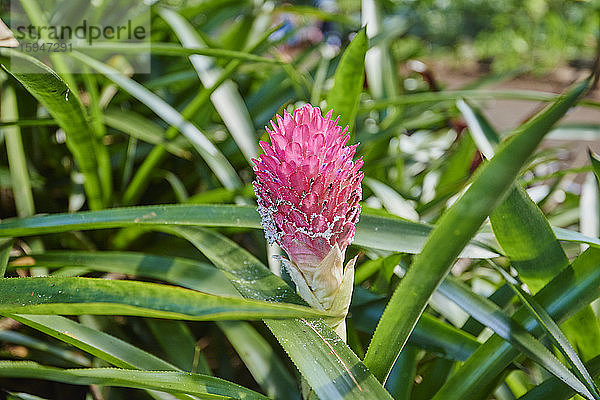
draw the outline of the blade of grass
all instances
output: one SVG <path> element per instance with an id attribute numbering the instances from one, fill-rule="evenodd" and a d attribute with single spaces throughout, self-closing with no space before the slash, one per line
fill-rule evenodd
<path id="1" fill-rule="evenodd" d="M 479 168 L 468 190 L 444 213 L 431 233 L 421 253 L 416 256 L 412 265 L 393 294 L 373 337 L 365 358 L 365 363 L 378 379 L 384 382 L 397 356 L 404 345 L 433 292 L 447 273 L 453 262 L 489 214 L 502 199 L 514 181 L 521 168 L 543 137 L 558 120 L 572 107 L 587 88 L 590 81 L 584 81 L 573 88 L 554 104 L 517 130 L 511 138 L 502 144 L 493 159 Z"/>
<path id="2" fill-rule="evenodd" d="M 195 337 L 186 323 L 182 321 L 157 319 L 146 319 L 145 322 L 168 359 L 181 370 L 208 375 L 212 375 L 212 372 L 204 355 L 198 347 Z"/>
<path id="3" fill-rule="evenodd" d="M 49 251 L 42 254 L 32 254 L 25 257 L 13 259 L 10 264 L 10 269 L 34 266 L 55 269 L 65 267 L 83 267 L 92 269 L 96 271 L 108 272 L 147 277 L 161 280 L 206 293 L 222 296 L 234 296 L 239 294 L 222 273 L 211 265 L 194 260 L 175 257 L 167 257 L 135 252 L 111 252 L 107 251 L 99 252 L 75 251 Z"/>
<path id="4" fill-rule="evenodd" d="M 10 255 L 10 252 L 12 248 L 13 240 L 9 238 L 10 239 L 4 239 L 0 241 L 0 278 L 3 278 L 6 272 L 7 267 Z"/>
<path id="5" fill-rule="evenodd" d="M 102 187 L 103 200 L 104 204 L 110 204 L 112 197 L 113 190 L 112 173 L 112 168 L 109 154 L 106 147 L 103 142 L 103 139 L 106 134 L 106 128 L 102 121 L 102 114 L 103 110 L 100 103 L 96 76 L 85 66 L 83 76 L 89 103 L 88 107 L 90 118 L 90 124 L 93 128 L 95 133 L 98 138 L 98 147 L 99 151 L 97 155 L 98 161 L 99 176 Z"/>
<path id="6" fill-rule="evenodd" d="M 16 331 L 8 330 L 0 330 L 0 340 L 4 342 L 19 345 L 55 356 L 68 362 L 78 366 L 87 367 L 91 367 L 91 361 L 80 353 L 72 350 L 63 348 L 56 345 L 48 343 L 37 338 L 26 335 Z"/>
<path id="7" fill-rule="evenodd" d="M 546 379 L 546 380 L 532 389 L 524 395 L 518 398 L 521 400 L 542 400 L 551 398 L 554 400 L 567 400 L 572 398 L 575 394 L 572 389 L 565 385 L 559 380 L 554 377 Z M 597 377 L 600 373 L 600 355 L 588 361 L 585 365 L 592 375 Z"/>

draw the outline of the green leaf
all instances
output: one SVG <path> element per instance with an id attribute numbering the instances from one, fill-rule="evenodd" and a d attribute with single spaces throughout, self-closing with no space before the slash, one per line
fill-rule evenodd
<path id="1" fill-rule="evenodd" d="M 186 323 L 182 321 L 159 319 L 146 319 L 145 322 L 167 358 L 181 370 L 192 372 L 198 372 L 207 375 L 212 375 L 212 372 L 202 352 L 198 347 L 195 337 Z M 142 369 L 152 369 L 146 367 Z"/>
<path id="2" fill-rule="evenodd" d="M 387 392 L 350 349 L 324 321 L 301 318 L 288 320 L 265 319 L 266 324 L 316 393 L 323 400 L 340 398 L 349 399 L 392 399 Z M 245 297 L 293 302 L 304 304 L 303 300 L 282 280 L 273 274 L 257 259 L 228 239 L 218 234 L 202 228 L 184 227 L 165 227 L 164 230 L 178 235 L 188 240 L 207 256 L 210 260 L 230 278 L 236 287 Z"/>
<path id="3" fill-rule="evenodd" d="M 524 282 L 525 282 L 534 294 L 569 264 L 568 260 L 543 213 L 519 185 L 515 184 L 514 188 L 489 218 L 496 238 Z M 593 395 L 598 399 L 598 391 L 591 377 L 565 335 L 544 309 L 537 305 L 530 295 L 523 291 L 515 280 L 503 270 L 498 268 L 511 288 L 544 328 L 552 341 L 569 363 L 579 378 Z M 499 140 L 499 136 L 478 110 L 470 108 L 465 102 L 459 103 L 459 107 L 467 119 L 473 137 L 478 139 L 478 146 L 488 148 L 484 153 L 488 157 L 493 156 L 494 151 L 493 147 Z M 589 336 L 600 336 L 597 322 L 593 319 L 579 325 L 578 329 L 585 330 Z"/>
<path id="4" fill-rule="evenodd" d="M 552 377 L 547 379 L 524 395 L 519 398 L 519 400 L 543 400 L 551 398 L 553 400 L 564 400 L 571 399 L 574 395 L 573 390 L 554 377 Z M 594 377 L 600 375 L 600 357 L 599 355 L 585 364 L 586 367 Z"/>
<path id="5" fill-rule="evenodd" d="M 399 284 L 390 301 L 375 332 L 365 358 L 365 363 L 378 379 L 385 381 L 395 359 L 404 345 L 433 292 L 447 273 L 460 252 L 473 236 L 490 213 L 501 200 L 513 183 L 521 168 L 547 132 L 576 102 L 588 86 L 589 80 L 579 84 L 550 107 L 518 129 L 512 137 L 501 145 L 493 159 L 480 167 L 467 191 L 444 213 L 431 233 L 421 253 L 417 255 L 411 267 Z"/>
<path id="6" fill-rule="evenodd" d="M 489 300 L 479 296 L 454 279 L 446 278 L 437 291 L 457 304 L 476 319 L 494 331 L 498 335 L 512 344 L 526 355 L 580 393 L 589 398 L 594 398 L 595 389 L 592 383 L 589 388 L 567 369 L 543 344 L 538 341 L 517 322 L 509 317 L 497 306 Z M 564 336 L 561 332 L 557 340 L 573 360 L 578 367 L 584 367 Z M 583 368 L 582 374 L 588 385 L 591 378 Z M 542 320 L 547 322 L 552 319 L 548 316 Z M 524 303 L 528 306 L 532 303 Z M 548 325 L 542 324 L 542 326 L 548 327 Z M 554 330 L 549 331 L 554 334 Z M 535 313 L 536 317 L 540 314 Z"/>
<path id="7" fill-rule="evenodd" d="M 264 400 L 268 398 L 253 391 L 221 379 L 203 375 L 172 371 L 166 372 L 127 370 L 106 368 L 64 369 L 42 366 L 33 362 L 0 361 L 0 377 L 11 378 L 25 378 L 42 379 L 80 385 L 88 385 L 92 384 L 157 390 L 173 393 L 185 393 L 195 395 L 202 399 L 223 399 L 227 398 L 246 399 L 257 399 Z"/>
<path id="8" fill-rule="evenodd" d="M 416 221 L 420 218 L 417 212 L 416 212 L 412 203 L 404 198 L 391 187 L 382 182 L 371 178 L 365 177 L 363 181 L 373 192 L 375 195 L 381 202 L 387 211 L 395 215 L 409 220 Z"/>
<path id="9" fill-rule="evenodd" d="M 15 314 L 79 315 L 84 314 L 111 315 L 133 315 L 159 318 L 193 320 L 260 319 L 266 317 L 282 318 L 318 316 L 323 314 L 310 308 L 289 304 L 283 304 L 227 297 L 222 297 L 170 286 L 142 282 L 110 280 L 87 278 L 70 278 L 46 277 L 44 278 L 8 278 L 0 280 L 0 292 L 4 293 L 0 301 L 0 312 Z"/>
<path id="10" fill-rule="evenodd" d="M 248 323 L 240 321 L 223 321 L 217 323 L 244 363 L 258 384 L 260 385 L 270 398 L 291 400 L 300 398 L 296 382 L 292 378 L 274 350 L 264 338 Z"/>
<path id="11" fill-rule="evenodd" d="M 522 281 L 535 293 L 544 286 L 563 269 L 568 265 L 569 261 L 553 233 L 551 227 L 541 211 L 520 186 L 515 185 L 506 198 L 489 217 L 496 238 L 517 271 Z"/>
<path id="12" fill-rule="evenodd" d="M 78 95 L 72 92 L 65 82 L 52 70 L 34 58 L 13 50 L 5 49 L 0 49 L 0 54 L 11 57 L 10 69 L 5 68 L 13 76 L 45 107 L 66 134 L 66 143 L 82 173 L 85 177 L 84 186 L 91 209 L 102 209 L 102 197 L 100 181 L 98 173 L 98 164 L 96 155 L 98 151 L 105 151 L 96 139 L 84 108 Z"/>
<path id="13" fill-rule="evenodd" d="M 150 53 L 155 55 L 178 56 L 184 56 L 199 55 L 209 57 L 239 60 L 250 62 L 255 62 L 273 64 L 282 64 L 283 62 L 277 59 L 258 56 L 250 53 L 226 49 L 208 48 L 191 45 L 183 47 L 176 44 L 156 42 L 148 43 L 123 43 L 102 42 L 91 45 L 79 45 L 73 46 L 73 50 L 79 51 L 91 55 L 107 53 L 132 54 L 145 54 Z"/>
<path id="14" fill-rule="evenodd" d="M 592 378 L 575 350 L 573 349 L 566 336 L 544 308 L 539 305 L 533 298 L 520 287 L 520 283 L 516 280 L 500 267 L 496 268 L 502 275 L 511 288 L 520 299 L 522 303 L 530 311 L 537 321 L 544 329 L 553 343 L 566 359 L 574 370 L 578 377 L 586 386 L 594 398 L 598 399 L 599 395 L 598 391 Z M 583 310 L 589 309 L 591 312 L 591 307 L 587 307 Z"/>
<path id="15" fill-rule="evenodd" d="M 131 110 L 126 112 L 112 109 L 107 111 L 103 115 L 103 119 L 105 124 L 113 128 L 125 133 L 130 136 L 145 142 L 163 147 L 167 151 L 176 156 L 181 158 L 190 159 L 191 155 L 188 149 L 175 141 L 166 141 L 164 135 L 164 130 L 152 122 Z"/>
<path id="16" fill-rule="evenodd" d="M 539 102 L 553 102 L 558 100 L 562 95 L 534 90 L 483 90 L 479 89 L 477 90 L 450 90 L 435 92 L 426 92 L 413 94 L 401 95 L 393 99 L 368 102 L 360 108 L 361 113 L 373 110 L 382 109 L 392 106 L 398 106 L 427 103 L 435 103 L 445 101 L 456 101 L 462 99 L 482 100 L 489 99 L 501 99 L 524 100 Z M 594 108 L 600 108 L 600 102 L 586 99 L 582 99 L 579 105 Z"/>
<path id="17" fill-rule="evenodd" d="M 147 106 L 166 122 L 178 128 L 183 135 L 189 140 L 206 162 L 224 186 L 230 188 L 235 188 L 240 186 L 241 182 L 235 171 L 227 159 L 218 149 L 196 126 L 183 118 L 181 114 L 159 97 L 140 84 L 127 77 L 115 69 L 92 58 L 82 53 L 73 52 L 68 54 L 73 58 L 85 64 L 104 75 Z"/>
<path id="18" fill-rule="evenodd" d="M 362 28 L 355 36 L 343 54 L 336 70 L 334 78 L 334 84 L 327 96 L 327 105 L 328 109 L 333 109 L 334 117 L 339 114 L 340 118 L 340 126 L 349 126 L 349 130 L 352 131 L 358 108 L 358 106 L 363 87 L 365 64 L 364 66 L 365 55 L 368 49 L 368 40 L 366 34 L 366 29 Z"/>
<path id="19" fill-rule="evenodd" d="M 8 219 L 0 222 L 0 237 L 32 236 L 41 234 L 66 232 L 74 230 L 103 229 L 144 225 L 148 227 L 166 225 L 217 226 L 252 228 L 260 228 L 260 217 L 253 206 L 244 206 L 205 204 L 196 204 L 192 205 L 170 205 L 118 208 L 99 211 L 44 215 L 19 219 Z M 414 254 L 420 252 L 432 228 L 431 226 L 423 223 L 413 222 L 394 217 L 387 217 L 363 212 L 357 227 L 354 244 L 359 246 L 376 249 Z M 478 242 L 486 243 L 484 237 L 476 236 L 475 240 L 464 249 L 460 256 L 470 258 L 493 258 L 499 254 Z M 558 239 L 572 242 L 589 244 L 600 248 L 600 239 L 588 237 L 578 232 L 559 228 L 553 228 Z M 398 242 L 398 237 L 403 238 Z"/>
<path id="20" fill-rule="evenodd" d="M 586 307 L 571 317 L 560 326 L 561 329 L 577 351 L 583 360 L 586 361 L 591 359 L 600 353 L 600 325 L 598 320 L 591 305 Z"/>
<path id="21" fill-rule="evenodd" d="M 27 257 L 14 259 L 10 264 L 11 268 L 31 266 L 51 268 L 74 267 L 83 267 L 92 269 L 96 271 L 111 272 L 147 277 L 161 280 L 206 293 L 224 296 L 236 296 L 238 293 L 225 276 L 211 265 L 190 259 L 158 256 L 150 254 L 131 252 L 107 252 L 65 251 L 49 251 L 42 254 L 33 254 Z"/>
<path id="22" fill-rule="evenodd" d="M 113 365 L 121 368 L 132 369 L 159 370 L 178 370 L 173 365 L 124 341 L 108 334 L 91 328 L 67 318 L 55 315 L 13 315 L 8 316 L 21 323 L 80 349 Z"/>
<path id="23" fill-rule="evenodd" d="M 494 148 L 500 143 L 500 137 L 481 112 L 477 109 L 471 106 L 464 99 L 459 99 L 457 102 L 457 108 L 460 110 L 468 125 L 470 133 L 477 147 L 487 159 L 491 159 L 495 152 Z"/>
<path id="24" fill-rule="evenodd" d="M 5 239 L 0 241 L 0 278 L 3 278 L 5 274 L 10 255 L 10 251 L 12 250 L 13 239 Z"/>
<path id="25" fill-rule="evenodd" d="M 16 344 L 47 353 L 79 366 L 87 367 L 91 366 L 91 361 L 81 353 L 55 345 L 56 344 L 46 342 L 37 338 L 26 335 L 17 331 L 9 330 L 0 330 L 0 341 L 7 343 Z"/>
<path id="26" fill-rule="evenodd" d="M 600 249 L 589 248 L 574 261 L 571 266 L 566 268 L 545 287 L 534 296 L 535 301 L 549 313 L 552 319 L 560 323 L 586 305 L 600 296 Z M 474 353 L 449 379 L 435 396 L 433 400 L 457 400 L 466 398 L 475 400 L 487 398 L 504 369 L 519 356 L 521 352 L 496 334 L 483 343 Z M 540 326 L 527 308 L 523 306 L 513 315 L 513 319 L 535 336 L 543 334 L 544 330 Z"/>
<path id="27" fill-rule="evenodd" d="M 226 80 L 212 93 L 211 100 L 215 108 L 248 162 L 257 156 L 258 152 L 257 139 L 253 123 L 244 101 L 240 95 L 236 84 L 231 80 Z M 188 20 L 169 8 L 159 8 L 158 11 L 162 18 L 168 23 L 178 36 L 184 47 L 202 47 L 204 44 Z M 210 59 L 204 56 L 195 55 L 189 58 L 206 88 L 211 87 L 222 73 L 219 67 L 215 66 Z"/>
<path id="28" fill-rule="evenodd" d="M 590 149 L 589 154 L 590 161 L 594 172 L 599 183 L 600 181 L 600 159 L 594 154 L 593 154 Z"/>
<path id="29" fill-rule="evenodd" d="M 94 212 L 84 212 L 64 214 L 45 215 L 28 218 L 7 220 L 0 222 L 0 237 L 27 236 L 49 233 L 67 232 L 72 230 L 101 229 L 145 225 L 149 227 L 166 225 L 219 226 L 260 228 L 260 217 L 253 206 L 242 206 L 197 204 L 198 205 L 171 205 L 119 208 Z M 354 244 L 371 248 L 398 252 L 415 253 L 420 251 L 431 229 L 429 225 L 408 221 L 398 218 L 363 214 L 357 227 Z M 495 252 L 470 244 L 461 255 L 465 257 L 486 258 L 497 256 Z M 398 237 L 403 238 L 398 242 Z"/>
<path id="30" fill-rule="evenodd" d="M 389 379 L 386 384 L 386 388 L 390 391 L 395 400 L 410 400 L 416 374 L 419 349 L 416 347 L 408 345 L 401 352 L 392 369 Z"/>
<path id="31" fill-rule="evenodd" d="M 35 210 L 26 158 L 21 135 L 19 127 L 14 126 L 2 129 L 6 143 L 6 148 L 11 176 L 11 180 L 18 217 L 30 216 L 34 214 Z M 2 101 L 0 105 L 0 117 L 3 121 L 8 120 L 15 120 L 19 119 L 16 94 L 14 87 L 7 85 L 2 89 Z"/>

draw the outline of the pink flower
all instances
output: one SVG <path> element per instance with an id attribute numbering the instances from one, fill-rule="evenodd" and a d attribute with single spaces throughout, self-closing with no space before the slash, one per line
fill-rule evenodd
<path id="1" fill-rule="evenodd" d="M 362 159 L 352 161 L 358 145 L 345 146 L 350 136 L 337 124 L 339 119 L 331 120 L 332 110 L 323 118 L 320 109 L 307 104 L 291 113 L 284 112 L 283 118 L 276 116 L 277 124 L 271 122 L 273 131 L 267 128 L 272 144 L 261 141 L 260 146 L 265 152 L 254 160 L 256 179 L 253 184 L 258 201 L 258 208 L 267 240 L 271 243 L 277 242 L 288 254 L 290 261 L 284 260 L 284 264 L 295 283 L 299 294 L 314 307 L 326 310 L 335 309 L 337 314 L 345 316 L 352 292 L 353 272 L 353 260 L 344 272 L 343 261 L 346 248 L 352 242 L 361 209 L 359 203 L 362 197 Z"/>
<path id="2" fill-rule="evenodd" d="M 277 114 L 277 125 L 271 122 L 273 130 L 266 128 L 271 140 L 271 145 L 261 140 L 260 145 L 264 151 L 255 162 L 256 179 L 253 184 L 258 200 L 258 207 L 266 237 L 270 243 L 277 242 L 298 267 L 314 268 L 322 261 L 336 243 L 343 253 L 352 241 L 360 212 L 359 201 L 362 197 L 361 181 L 364 174 L 359 170 L 363 163 L 362 159 L 352 161 L 357 145 L 345 146 L 350 136 L 337 123 L 339 119 L 331 120 L 332 110 L 323 118 L 320 108 L 306 104 L 291 115 L 285 111 L 283 119 Z"/>

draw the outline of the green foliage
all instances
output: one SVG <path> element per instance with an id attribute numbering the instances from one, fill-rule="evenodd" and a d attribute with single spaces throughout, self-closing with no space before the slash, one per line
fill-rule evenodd
<path id="1" fill-rule="evenodd" d="M 47 389 L 37 389 L 39 380 L 52 381 L 64 393 L 76 386 L 83 393 L 108 400 L 162 398 L 319 399 L 450 399 L 569 398 L 574 395 L 598 399 L 600 331 L 595 300 L 600 297 L 600 239 L 582 223 L 597 217 L 599 207 L 579 190 L 579 174 L 589 174 L 586 189 L 597 190 L 591 174 L 600 175 L 600 162 L 592 152 L 586 167 L 564 165 L 573 157 L 564 149 L 569 141 L 600 136 L 598 124 L 554 125 L 576 104 L 597 111 L 600 102 L 584 98 L 591 79 L 583 79 L 563 94 L 484 88 L 511 75 L 494 75 L 453 91 L 440 90 L 426 73 L 405 75 L 401 63 L 409 57 L 439 53 L 468 47 L 497 72 L 522 66 L 543 70 L 565 60 L 590 58 L 594 32 L 592 2 L 518 1 L 476 1 L 362 2 L 339 0 L 339 14 L 312 6 L 244 1 L 159 2 L 151 7 L 152 43 L 109 42 L 74 46 L 73 51 L 43 58 L 45 64 L 14 49 L 0 48 L 0 139 L 6 146 L 0 160 L 0 389 L 10 398 L 53 397 Z M 284 109 L 291 110 L 309 100 L 341 117 L 364 160 L 363 210 L 348 257 L 357 256 L 354 293 L 348 319 L 348 345 L 327 324 L 328 315 L 307 307 L 271 256 L 276 251 L 266 245 L 252 191 L 253 163 L 267 123 Z M 547 103 L 547 107 L 512 132 L 498 134 L 481 109 L 492 98 Z M 36 24 L 51 19 L 53 10 L 43 10 L 38 0 L 21 1 Z M 135 74 L 131 60 L 149 53 L 152 73 Z M 56 9 L 77 14 L 67 0 L 56 0 Z M 537 147 L 547 135 L 564 142 Z"/>

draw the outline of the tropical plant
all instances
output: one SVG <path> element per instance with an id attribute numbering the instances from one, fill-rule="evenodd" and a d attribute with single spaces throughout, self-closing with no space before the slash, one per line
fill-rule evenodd
<path id="1" fill-rule="evenodd" d="M 389 35 L 382 27 L 382 13 L 375 1 L 362 1 L 362 25 L 353 14 L 337 15 L 319 8 L 250 1 L 158 2 L 151 6 L 152 46 L 112 41 L 38 59 L 16 49 L 0 48 L 1 84 L 0 132 L 7 149 L 0 167 L 0 238 L 0 387 L 7 398 L 180 399 L 205 398 L 276 399 L 477 399 L 600 398 L 595 381 L 600 375 L 600 330 L 596 300 L 600 295 L 600 256 L 598 188 L 600 161 L 592 152 L 585 167 L 566 165 L 563 146 L 538 148 L 547 135 L 572 141 L 600 135 L 600 125 L 555 125 L 574 106 L 599 109 L 600 103 L 584 98 L 598 78 L 592 73 L 559 95 L 541 92 L 483 90 L 483 86 L 504 76 L 489 76 L 461 91 L 440 91 L 423 70 L 416 93 L 402 93 Z M 480 111 L 486 99 L 509 98 L 547 103 L 546 107 L 511 132 L 497 132 Z M 304 213 L 327 198 L 327 188 L 309 188 L 310 177 L 333 180 L 336 166 L 345 179 L 335 187 L 339 226 L 320 220 L 298 231 L 303 220 L 290 210 L 278 209 L 278 198 L 287 198 Z M 20 0 L 32 21 L 47 21 L 52 12 L 79 13 L 67 0 L 43 10 L 37 0 Z M 130 57 L 151 52 L 151 74 L 134 74 Z M 335 255 L 335 286 L 310 269 L 328 260 Z M 351 281 L 354 265 L 354 290 L 343 332 L 339 318 L 346 315 L 348 291 L 337 288 Z M 299 155 L 326 158 L 329 170 L 315 173 L 315 159 L 296 164 Z M 288 186 L 271 189 L 266 179 L 289 174 Z M 351 262 L 342 274 L 343 252 Z M 299 136 L 289 139 L 287 122 Z M 295 248 L 301 230 L 308 238 Z M 262 128 L 274 119 L 270 136 Z M 108 50 L 118 55 L 107 58 L 99 54 Z M 329 119 L 340 114 L 339 127 Z M 295 228 L 287 238 L 286 222 Z M 349 138 L 340 133 L 348 125 Z"/>

